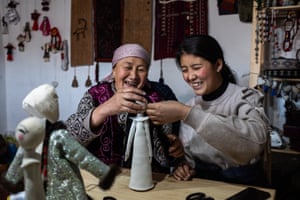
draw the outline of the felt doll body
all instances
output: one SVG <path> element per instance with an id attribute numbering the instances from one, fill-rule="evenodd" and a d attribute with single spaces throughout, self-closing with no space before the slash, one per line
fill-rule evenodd
<path id="1" fill-rule="evenodd" d="M 150 134 L 148 116 L 143 116 L 140 112 L 136 117 L 132 117 L 133 121 L 130 129 L 128 142 L 127 147 L 125 154 L 125 161 L 127 160 L 130 154 L 130 151 L 133 145 L 132 161 L 130 178 L 129 187 L 134 190 L 141 191 L 145 191 L 153 188 L 154 186 L 152 178 L 152 170 L 151 166 L 152 158 L 152 150 Z"/>
<path id="2" fill-rule="evenodd" d="M 43 143 L 43 149 L 46 149 L 47 154 L 42 153 L 46 162 L 45 164 L 43 159 L 43 168 L 46 167 L 47 175 L 43 180 L 46 186 L 45 197 L 47 200 L 54 199 L 78 199 L 83 200 L 88 199 L 86 194 L 82 177 L 80 173 L 80 168 L 86 170 L 95 176 L 99 178 L 99 186 L 104 190 L 109 189 L 112 185 L 116 175 L 120 172 L 119 168 L 114 166 L 109 166 L 104 163 L 95 157 L 84 147 L 71 137 L 67 130 L 63 128 L 63 123 L 58 120 L 59 112 L 58 97 L 55 89 L 52 85 L 44 84 L 32 90 L 23 100 L 23 108 L 32 115 L 42 118 L 46 118 L 46 136 Z M 20 162 L 16 161 L 14 165 L 14 170 L 19 171 L 17 164 Z M 40 169 L 35 171 L 36 175 L 41 177 Z M 17 154 L 20 160 L 20 156 L 26 156 L 25 150 L 22 154 Z M 14 176 L 12 172 L 7 172 L 12 176 Z"/>
<path id="3" fill-rule="evenodd" d="M 21 167 L 23 170 L 25 190 L 25 198 L 32 200 L 41 200 L 45 199 L 45 195 L 42 180 L 41 174 L 39 173 L 40 169 L 40 155 L 35 150 L 38 145 L 43 141 L 45 134 L 45 120 L 35 117 L 28 117 L 23 120 L 17 125 L 15 135 L 18 142 L 21 147 L 24 151 Z"/>

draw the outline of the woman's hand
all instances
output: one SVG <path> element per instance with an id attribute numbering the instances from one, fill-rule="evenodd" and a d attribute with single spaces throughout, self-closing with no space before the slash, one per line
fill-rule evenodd
<path id="1" fill-rule="evenodd" d="M 175 158 L 179 158 L 184 156 L 184 149 L 182 143 L 178 137 L 179 136 L 177 136 L 173 134 L 167 134 L 168 139 L 170 143 L 170 146 L 168 150 L 170 156 L 174 157 Z"/>
<path id="2" fill-rule="evenodd" d="M 147 101 L 145 97 L 144 98 L 145 92 L 137 88 L 129 87 L 131 88 L 127 88 L 119 90 L 114 94 L 112 98 L 107 101 L 107 102 L 111 107 L 111 115 L 113 115 L 118 114 L 122 112 L 135 113 L 141 113 L 145 112 L 146 108 Z"/>
<path id="3" fill-rule="evenodd" d="M 184 181 L 191 180 L 192 178 L 195 174 L 195 170 L 190 167 L 187 163 L 183 163 L 183 164 L 178 165 L 176 169 L 174 170 L 173 174 L 172 174 L 175 179 L 180 181 Z"/>
<path id="4" fill-rule="evenodd" d="M 113 115 L 116 115 L 123 112 L 134 113 L 141 113 L 145 112 L 147 103 L 147 101 L 145 97 L 144 98 L 145 92 L 137 88 L 129 87 L 131 88 L 127 88 L 119 90 L 108 100 L 94 109 L 91 120 L 91 128 L 95 128 L 102 124 L 106 117 Z"/>
<path id="5" fill-rule="evenodd" d="M 162 101 L 160 102 L 147 104 L 147 107 L 146 112 L 149 117 L 154 124 L 160 124 L 171 123 L 177 121 L 182 120 L 186 117 L 189 112 L 191 108 L 191 107 L 188 106 L 176 101 Z"/>

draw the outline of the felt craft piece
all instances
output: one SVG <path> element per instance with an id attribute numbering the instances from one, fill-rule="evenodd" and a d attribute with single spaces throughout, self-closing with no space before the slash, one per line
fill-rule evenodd
<path id="1" fill-rule="evenodd" d="M 123 4 L 124 0 L 109 0 L 111 1 L 103 0 L 94 0 L 94 30 L 95 52 L 95 62 L 111 62 L 114 50 L 121 45 L 122 35 L 122 22 L 123 14 L 122 16 L 123 8 Z M 134 9 L 134 14 L 136 11 Z"/>
<path id="2" fill-rule="evenodd" d="M 19 43 L 18 44 L 18 48 L 20 52 L 23 52 L 25 49 L 24 41 L 26 40 L 25 35 L 21 34 L 19 34 L 17 38 L 16 38 Z"/>
<path id="3" fill-rule="evenodd" d="M 30 42 L 31 40 L 31 33 L 30 24 L 31 23 L 27 22 L 26 21 L 24 29 L 25 39 L 26 42 Z"/>
<path id="4" fill-rule="evenodd" d="M 125 155 L 125 162 L 129 158 L 131 149 L 133 149 L 132 158 L 132 163 L 130 173 L 129 189 L 130 188 L 137 191 L 145 191 L 153 188 L 154 186 L 152 178 L 152 169 L 151 165 L 152 159 L 152 150 L 150 133 L 149 122 L 149 116 L 144 116 L 140 113 L 135 117 L 130 118 L 133 120 L 129 133 Z"/>
<path id="5" fill-rule="evenodd" d="M 114 165 L 109 166 L 104 163 L 95 157 L 84 147 L 68 133 L 63 122 L 57 121 L 58 117 L 58 96 L 56 92 L 55 87 L 49 84 L 43 84 L 32 90 L 23 100 L 23 108 L 31 115 L 45 122 L 43 129 L 39 129 L 34 132 L 39 132 L 46 131 L 42 144 L 43 148 L 42 155 L 42 170 L 43 173 L 40 172 L 40 168 L 35 170 L 34 173 L 37 177 L 42 176 L 44 184 L 40 184 L 41 187 L 45 186 L 45 200 L 64 199 L 73 199 L 88 200 L 88 197 L 85 191 L 84 183 L 79 168 L 80 168 L 89 172 L 99 179 L 99 187 L 104 190 L 110 189 L 116 177 L 120 172 L 120 168 Z M 18 153 L 17 154 L 14 159 L 13 164 L 9 168 L 5 177 L 7 180 L 11 180 L 20 178 L 20 169 L 23 165 L 19 161 L 27 157 L 28 159 L 26 151 Z M 36 179 L 27 180 L 25 179 L 30 177 L 24 174 L 25 182 L 25 188 L 27 183 L 30 186 L 37 184 Z M 20 133 L 20 137 L 16 134 L 20 139 L 25 138 L 21 133 L 26 132 L 26 123 L 25 126 L 19 127 L 16 130 Z M 30 155 L 39 156 L 34 152 L 42 152 L 40 151 L 32 150 Z M 31 143 L 31 147 L 35 146 L 39 143 L 35 141 Z M 35 121 L 34 125 L 38 126 L 41 124 Z M 34 191 L 31 195 L 35 195 L 38 191 Z M 29 162 L 36 162 L 32 158 Z M 31 199 L 35 198 L 26 198 Z"/>
<path id="6" fill-rule="evenodd" d="M 196 34 L 208 34 L 208 4 L 207 0 L 200 0 L 180 1 L 160 0 L 156 0 L 155 7 L 155 17 L 156 25 L 155 23 L 154 54 L 154 60 L 157 60 L 167 58 L 174 58 L 179 44 L 185 36 Z"/>
<path id="7" fill-rule="evenodd" d="M 92 0 L 85 1 L 83 4 L 81 0 L 72 0 L 71 3 L 71 66 L 73 67 L 91 65 L 93 64 L 93 38 L 92 17 L 93 5 Z M 103 17 L 105 15 L 102 13 Z"/>
<path id="8" fill-rule="evenodd" d="M 41 4 L 42 8 L 42 11 L 49 11 L 50 10 L 49 5 L 50 7 L 50 0 L 42 0 Z"/>
<path id="9" fill-rule="evenodd" d="M 49 19 L 47 16 L 44 16 L 39 28 L 42 33 L 43 36 L 48 36 L 50 33 L 51 27 Z"/>
<path id="10" fill-rule="evenodd" d="M 238 0 L 218 0 L 218 5 L 219 15 L 236 14 L 238 13 Z M 253 2 L 251 1 L 247 0 L 249 1 L 247 2 Z"/>
<path id="11" fill-rule="evenodd" d="M 5 15 L 5 19 L 6 17 L 5 21 L 9 23 L 7 24 L 12 24 L 16 25 L 20 21 L 20 17 L 18 12 L 17 12 L 16 8 L 19 3 L 14 1 L 15 0 L 11 0 L 8 4 L 7 7 L 8 9 L 6 14 Z"/>
<path id="12" fill-rule="evenodd" d="M 63 71 L 67 71 L 69 66 L 69 58 L 68 47 L 69 49 L 68 45 L 68 41 L 67 40 L 63 40 L 62 44 L 62 48 L 63 48 L 61 52 L 61 59 L 62 63 L 61 64 L 61 68 Z"/>
<path id="13" fill-rule="evenodd" d="M 34 31 L 38 31 L 39 27 L 38 22 L 39 16 L 40 18 L 40 13 L 37 13 L 39 12 L 35 9 L 33 12 L 32 14 L 31 12 L 31 18 L 33 21 L 32 30 Z"/>
<path id="14" fill-rule="evenodd" d="M 56 52 L 61 50 L 62 48 L 62 41 L 60 33 L 57 27 L 53 27 L 52 29 L 51 27 L 50 33 L 51 39 L 50 44 L 51 52 L 56 53 Z"/>
<path id="15" fill-rule="evenodd" d="M 137 43 L 141 45 L 150 53 L 152 50 L 152 1 L 150 0 L 143 0 L 145 1 L 137 0 L 132 0 L 128 1 L 124 0 L 123 22 L 122 39 L 122 43 Z"/>
<path id="16" fill-rule="evenodd" d="M 36 147 L 43 141 L 45 134 L 45 120 L 37 117 L 29 117 L 22 120 L 17 126 L 15 132 L 15 136 L 20 146 L 24 150 L 24 155 L 22 161 L 21 167 L 23 171 L 25 190 L 25 199 L 36 200 L 45 200 L 45 194 L 41 174 L 39 173 L 41 165 L 41 155 L 35 151 Z"/>
<path id="17" fill-rule="evenodd" d="M 43 47 L 41 48 L 44 52 L 43 56 L 44 62 L 49 62 L 50 60 L 50 44 L 49 43 L 45 43 Z"/>
<path id="18" fill-rule="evenodd" d="M 8 49 L 7 50 L 7 61 L 13 61 L 13 50 L 16 48 L 10 43 L 8 43 L 4 48 Z"/>
<path id="19" fill-rule="evenodd" d="M 8 34 L 8 21 L 7 23 L 6 19 L 4 15 L 2 18 L 2 24 L 1 22 L 2 26 L 2 34 Z"/>

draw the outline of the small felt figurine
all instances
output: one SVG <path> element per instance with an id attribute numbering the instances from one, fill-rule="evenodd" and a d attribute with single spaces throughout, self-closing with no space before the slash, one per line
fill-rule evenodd
<path id="1" fill-rule="evenodd" d="M 45 134 L 45 120 L 40 118 L 34 117 L 28 117 L 21 121 L 16 127 L 15 136 L 20 146 L 24 150 L 21 168 L 22 168 L 24 177 L 25 193 L 25 199 L 36 200 L 41 200 L 45 199 L 45 195 L 42 180 L 40 173 L 40 169 L 41 155 L 35 151 L 36 147 L 43 141 Z"/>
<path id="2" fill-rule="evenodd" d="M 82 177 L 80 173 L 80 168 L 88 171 L 92 174 L 100 179 L 99 184 L 100 188 L 105 190 L 109 189 L 112 185 L 116 176 L 121 170 L 115 166 L 108 166 L 94 156 L 84 147 L 68 133 L 63 122 L 58 121 L 59 111 L 58 96 L 56 92 L 55 87 L 49 84 L 44 84 L 32 90 L 23 100 L 23 109 L 33 116 L 44 118 L 46 119 L 46 134 L 43 143 L 41 165 L 42 173 L 39 171 L 35 172 L 41 176 L 45 187 L 45 196 L 47 200 L 58 199 L 74 199 L 87 200 L 88 198 L 87 194 L 86 194 Z M 9 174 L 13 177 L 17 175 L 9 170 L 7 174 Z M 6 176 L 8 180 L 10 180 L 10 176 Z M 14 169 L 18 172 L 20 170 Z"/>
<path id="3" fill-rule="evenodd" d="M 51 26 L 49 20 L 47 16 L 44 16 L 39 28 L 42 32 L 43 36 L 48 36 L 50 34 Z"/>
<path id="4" fill-rule="evenodd" d="M 10 24 L 15 24 L 15 25 L 20 21 L 20 17 L 16 9 L 16 6 L 20 3 L 13 1 L 15 0 L 11 0 L 8 4 L 7 7 L 8 9 L 6 14 L 5 15 L 6 21 Z"/>
<path id="5" fill-rule="evenodd" d="M 59 31 L 57 27 L 52 27 L 50 33 L 51 37 L 50 46 L 51 44 L 50 48 L 53 53 L 55 53 L 60 50 L 61 50 L 62 46 L 61 36 Z"/>
<path id="6" fill-rule="evenodd" d="M 50 0 L 42 0 L 41 4 L 42 6 L 42 11 L 49 11 L 50 7 L 49 9 L 50 4 Z"/>
<path id="7" fill-rule="evenodd" d="M 25 40 L 25 35 L 21 34 L 20 33 L 16 39 L 20 42 L 18 44 L 18 48 L 20 52 L 24 52 L 25 48 L 24 42 Z"/>
<path id="8" fill-rule="evenodd" d="M 132 118 L 133 120 L 129 133 L 127 146 L 125 154 L 125 162 L 129 157 L 131 149 L 133 149 L 132 158 L 132 165 L 131 169 L 130 176 L 129 188 L 139 191 L 144 191 L 152 189 L 154 186 L 152 178 L 152 170 L 151 166 L 152 158 L 152 149 L 150 136 L 149 123 L 149 116 L 144 116 L 140 112 L 137 116 Z"/>
<path id="9" fill-rule="evenodd" d="M 24 30 L 25 36 L 25 40 L 26 42 L 30 42 L 31 40 L 31 36 L 30 23 L 28 22 L 26 22 Z"/>
<path id="10" fill-rule="evenodd" d="M 7 61 L 13 61 L 13 49 L 15 49 L 15 47 L 10 43 L 8 43 L 4 48 L 8 49 L 7 50 Z"/>
<path id="11" fill-rule="evenodd" d="M 40 16 L 40 12 L 39 14 L 38 11 L 35 9 L 33 13 L 31 13 L 31 18 L 33 21 L 32 30 L 34 31 L 38 31 L 39 27 L 38 24 L 38 20 Z"/>
<path id="12" fill-rule="evenodd" d="M 2 34 L 8 34 L 8 24 L 4 15 L 2 18 Z"/>
<path id="13" fill-rule="evenodd" d="M 43 48 L 42 46 L 42 49 L 44 52 L 43 56 L 44 62 L 49 62 L 50 60 L 50 44 L 49 43 L 45 43 L 44 46 Z"/>
<path id="14" fill-rule="evenodd" d="M 62 44 L 61 59 L 62 63 L 61 64 L 61 68 L 63 71 L 67 71 L 68 69 L 69 62 L 68 51 L 68 44 L 67 40 L 63 40 Z"/>

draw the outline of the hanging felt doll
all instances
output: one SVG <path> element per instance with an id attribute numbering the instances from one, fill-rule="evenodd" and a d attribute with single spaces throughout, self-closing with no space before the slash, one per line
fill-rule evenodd
<path id="1" fill-rule="evenodd" d="M 61 59 L 61 68 L 63 71 L 67 71 L 68 69 L 69 62 L 68 51 L 68 44 L 67 40 L 63 40 L 62 44 Z"/>
<path id="2" fill-rule="evenodd" d="M 13 49 L 15 49 L 15 47 L 10 43 L 8 43 L 4 48 L 8 49 L 7 50 L 7 61 L 13 61 Z"/>
<path id="3" fill-rule="evenodd" d="M 32 30 L 34 31 L 38 31 L 39 27 L 38 24 L 38 20 L 40 16 L 40 12 L 39 14 L 38 11 L 35 9 L 33 13 L 31 13 L 31 18 L 33 21 Z"/>
<path id="4" fill-rule="evenodd" d="M 55 53 L 60 50 L 61 50 L 61 37 L 59 31 L 57 27 L 53 27 L 50 32 L 51 38 L 50 47 L 52 52 Z"/>
<path id="5" fill-rule="evenodd" d="M 44 16 L 39 28 L 42 32 L 42 33 L 44 36 L 48 36 L 50 33 L 51 28 L 49 20 L 47 16 Z"/>
<path id="6" fill-rule="evenodd" d="M 24 30 L 25 36 L 25 40 L 26 42 L 30 42 L 31 40 L 31 33 L 30 26 L 29 22 L 26 22 Z"/>
<path id="7" fill-rule="evenodd" d="M 42 49 L 44 52 L 43 56 L 44 62 L 49 62 L 50 60 L 50 49 L 49 45 L 50 47 L 49 43 L 45 43 L 44 46 L 43 48 L 42 46 Z"/>
<path id="8" fill-rule="evenodd" d="M 41 4 L 42 6 L 42 11 L 49 11 L 50 0 L 42 0 Z"/>
<path id="9" fill-rule="evenodd" d="M 2 18 L 2 34 L 8 34 L 8 24 L 4 15 Z"/>
<path id="10" fill-rule="evenodd" d="M 19 43 L 18 44 L 18 48 L 20 52 L 24 52 L 25 48 L 24 42 L 26 39 L 25 35 L 21 34 L 19 34 L 17 38 L 15 39 L 17 39 Z"/>
<path id="11" fill-rule="evenodd" d="M 12 1 L 9 2 L 7 6 L 8 9 L 6 14 L 5 15 L 6 21 L 10 24 L 15 24 L 15 25 L 20 21 L 20 17 L 16 9 L 16 7 L 19 3 L 16 2 L 12 0 Z"/>

